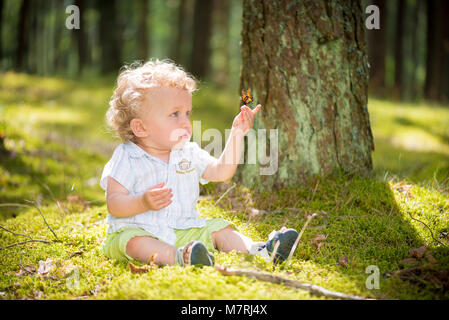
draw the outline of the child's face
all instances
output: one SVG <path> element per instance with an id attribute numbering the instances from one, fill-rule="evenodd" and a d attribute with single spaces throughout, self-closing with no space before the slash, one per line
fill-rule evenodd
<path id="1" fill-rule="evenodd" d="M 142 137 L 144 143 L 153 145 L 164 150 L 169 150 L 182 147 L 185 143 L 189 141 L 192 134 L 192 127 L 189 119 L 192 108 L 192 94 L 187 90 L 167 87 L 151 88 L 143 102 L 140 112 L 140 117 L 143 123 L 147 136 Z"/>

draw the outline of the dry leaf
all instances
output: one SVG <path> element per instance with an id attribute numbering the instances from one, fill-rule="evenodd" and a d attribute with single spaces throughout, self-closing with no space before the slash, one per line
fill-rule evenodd
<path id="1" fill-rule="evenodd" d="M 69 255 L 69 259 L 77 255 L 80 255 L 84 253 L 84 251 L 78 250 L 77 251 L 71 252 Z"/>
<path id="2" fill-rule="evenodd" d="M 55 266 L 50 258 L 46 258 L 48 259 L 46 261 L 40 260 L 39 262 L 39 266 L 37 272 L 37 274 L 44 276 L 48 274 Z"/>
<path id="3" fill-rule="evenodd" d="M 261 210 L 251 207 L 250 206 L 247 210 L 249 211 L 249 216 L 250 218 L 254 218 L 259 217 L 267 213 L 267 211 L 265 210 Z"/>
<path id="4" fill-rule="evenodd" d="M 406 264 L 411 265 L 413 265 L 418 264 L 418 260 L 417 260 L 414 258 L 407 258 L 402 260 L 401 259 L 400 263 L 406 265 Z"/>
<path id="5" fill-rule="evenodd" d="M 419 258 L 423 257 L 423 256 L 426 251 L 427 247 L 426 246 L 422 246 L 420 247 L 415 249 L 411 249 L 409 252 L 410 256 L 415 258 Z"/>
<path id="6" fill-rule="evenodd" d="M 84 208 L 89 207 L 89 203 L 82 197 L 81 196 L 76 194 L 72 194 L 67 197 L 67 200 L 69 204 L 78 204 L 83 206 Z"/>
<path id="7" fill-rule="evenodd" d="M 43 297 L 43 292 L 39 290 L 35 290 L 33 294 L 33 295 L 35 299 L 39 299 Z"/>
<path id="8" fill-rule="evenodd" d="M 314 237 L 316 238 L 311 239 L 311 244 L 313 245 L 317 245 L 315 244 L 326 239 L 327 237 L 327 236 L 320 234 L 318 234 Z"/>
<path id="9" fill-rule="evenodd" d="M 349 262 L 349 260 L 347 256 L 343 257 L 342 257 L 338 259 L 338 265 L 342 266 L 343 267 L 347 266 Z"/>
<path id="10" fill-rule="evenodd" d="M 101 287 L 99 284 L 97 284 L 94 289 L 89 292 L 95 297 L 97 296 L 99 291 L 100 291 Z"/>
<path id="11" fill-rule="evenodd" d="M 28 274 L 33 274 L 37 271 L 36 270 L 34 267 L 30 266 L 23 266 L 23 269 L 21 269 L 15 272 L 15 275 L 18 277 Z"/>
<path id="12" fill-rule="evenodd" d="M 136 266 L 131 262 L 129 262 L 130 269 L 131 273 L 144 273 L 150 271 L 155 266 L 157 267 L 155 260 L 157 256 L 157 253 L 149 257 L 146 265 L 140 267 Z"/>
<path id="13" fill-rule="evenodd" d="M 136 266 L 130 261 L 129 264 L 131 274 L 132 273 L 145 273 L 151 270 L 152 270 L 152 265 L 144 265 L 140 267 Z"/>
<path id="14" fill-rule="evenodd" d="M 403 180 L 397 183 L 392 186 L 392 189 L 396 189 L 399 193 L 403 194 L 408 197 L 413 198 L 412 194 L 410 193 L 411 189 L 415 186 L 412 184 L 406 184 L 406 180 Z"/>
<path id="15" fill-rule="evenodd" d="M 433 264 L 437 264 L 438 262 L 432 255 L 430 252 L 431 251 L 426 251 L 425 256 L 426 259 L 429 263 Z"/>
<path id="16" fill-rule="evenodd" d="M 321 246 L 324 244 L 323 241 L 326 240 L 327 236 L 320 234 L 316 234 L 316 236 L 312 239 L 311 240 L 311 245 L 317 247 L 317 251 L 319 254 Z"/>

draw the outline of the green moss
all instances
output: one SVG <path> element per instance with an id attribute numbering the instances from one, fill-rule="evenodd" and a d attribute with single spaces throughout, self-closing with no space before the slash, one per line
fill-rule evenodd
<path id="1" fill-rule="evenodd" d="M 216 184 L 205 185 L 198 209 L 202 217 L 221 217 L 234 222 L 243 233 L 255 240 L 265 240 L 270 232 L 283 226 L 301 229 L 305 221 L 305 214 L 319 213 L 306 231 L 290 264 L 275 267 L 259 258 L 237 253 L 216 253 L 216 263 L 223 265 L 258 269 L 341 292 L 375 298 L 402 299 L 449 299 L 447 287 L 439 285 L 439 274 L 449 269 L 448 241 L 440 237 L 449 231 L 449 200 L 447 178 L 449 169 L 443 162 L 449 151 L 449 139 L 445 128 L 449 127 L 449 113 L 446 108 L 393 104 L 387 101 L 372 100 L 369 105 L 376 148 L 373 155 L 375 168 L 372 177 L 350 176 L 337 173 L 325 178 L 317 176 L 308 178 L 306 186 L 285 188 L 262 193 L 239 185 L 215 204 L 224 191 Z M 321 299 L 304 291 L 242 277 L 227 277 L 208 267 L 202 269 L 171 267 L 155 268 L 145 274 L 132 274 L 127 264 L 109 260 L 101 254 L 100 246 L 106 233 L 104 193 L 98 185 L 98 177 L 112 150 L 103 146 L 116 144 L 100 124 L 113 84 L 88 86 L 59 80 L 37 78 L 23 75 L 7 74 L 8 81 L 3 82 L 0 96 L 9 98 L 2 115 L 17 121 L 1 121 L 7 149 L 15 152 L 15 157 L 3 157 L 0 161 L 0 203 L 30 204 L 24 201 L 40 199 L 42 213 L 60 241 L 48 244 L 33 242 L 0 250 L 0 299 L 291 299 Z M 215 126 L 221 130 L 228 127 L 235 114 L 233 102 L 238 100 L 238 96 L 205 88 L 195 98 L 196 117 L 203 120 L 205 128 Z M 29 235 L 36 239 L 57 240 L 35 207 L 0 207 L 0 225 L 14 232 Z M 425 245 L 438 263 L 422 270 L 427 277 L 391 277 L 390 273 L 403 267 L 399 261 L 409 256 L 409 250 Z M 50 277 L 41 277 L 34 272 L 22 275 L 18 272 L 26 267 L 38 268 L 40 262 L 50 258 L 55 266 Z M 368 275 L 365 271 L 369 265 L 376 265 L 380 271 L 380 289 L 368 290 L 365 284 Z M 0 248 L 27 239 L 0 229 Z M 318 233 L 327 237 L 318 251 L 311 241 Z M 267 214 L 251 215 L 249 207 L 265 210 Z M 47 116 L 50 100 L 56 100 L 51 117 Z M 344 265 L 337 263 L 341 257 L 348 257 L 348 263 Z M 92 98 L 90 107 L 82 107 L 88 96 Z M 408 144 L 411 134 L 415 137 L 415 144 Z M 68 197 L 74 195 L 83 197 L 70 201 Z M 82 97 L 80 103 L 76 101 L 77 92 Z M 224 115 L 223 120 L 216 116 L 217 112 Z M 83 139 L 83 147 L 76 142 Z M 77 275 L 79 282 L 71 282 Z"/>

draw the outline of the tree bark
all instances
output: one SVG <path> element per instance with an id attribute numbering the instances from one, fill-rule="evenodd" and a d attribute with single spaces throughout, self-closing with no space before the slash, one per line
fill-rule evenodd
<path id="1" fill-rule="evenodd" d="M 243 5 L 241 88 L 252 88 L 255 102 L 263 105 L 255 120 L 254 129 L 265 129 L 268 137 L 271 129 L 278 129 L 278 167 L 276 173 L 269 175 L 260 175 L 261 163 L 241 165 L 234 178 L 246 185 L 268 190 L 274 187 L 292 186 L 305 183 L 310 175 L 328 175 L 336 170 L 363 174 L 372 171 L 371 151 L 374 147 L 367 106 L 367 93 L 369 73 L 364 34 L 364 22 L 360 1 L 351 0 L 339 2 L 322 1 L 276 1 L 244 0 Z"/>
<path id="2" fill-rule="evenodd" d="M 211 28 L 212 24 L 211 17 L 211 13 L 213 9 L 213 1 L 209 0 L 196 0 L 194 10 L 193 35 L 193 43 L 191 65 L 191 73 L 198 78 L 203 79 L 208 75 L 210 64 L 210 48 Z"/>
<path id="3" fill-rule="evenodd" d="M 375 5 L 379 8 L 380 16 L 380 29 L 376 29 L 368 30 L 368 55 L 370 67 L 370 76 L 369 87 L 371 92 L 376 95 L 383 96 L 385 92 L 385 62 L 387 43 L 386 38 L 387 40 L 387 9 L 386 0 L 376 0 L 371 3 Z"/>

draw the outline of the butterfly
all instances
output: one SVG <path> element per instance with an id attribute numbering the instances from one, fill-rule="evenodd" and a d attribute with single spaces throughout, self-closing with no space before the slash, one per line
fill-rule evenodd
<path id="1" fill-rule="evenodd" d="M 251 94 L 251 90 L 252 89 L 248 88 L 246 93 L 245 94 L 245 90 L 242 89 L 242 94 L 241 99 L 245 105 L 250 104 L 253 102 L 253 98 Z"/>

